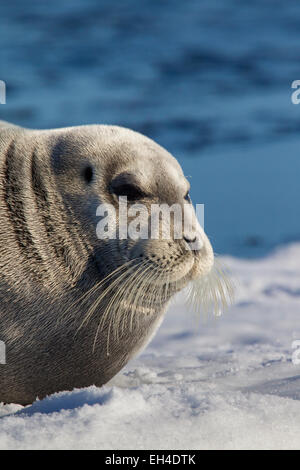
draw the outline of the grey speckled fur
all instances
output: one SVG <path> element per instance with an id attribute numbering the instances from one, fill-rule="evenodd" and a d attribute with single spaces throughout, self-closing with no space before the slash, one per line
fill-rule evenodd
<path id="1" fill-rule="evenodd" d="M 114 202 L 108 188 L 112 178 L 124 170 L 135 173 L 148 194 L 152 194 L 153 200 L 171 203 L 181 200 L 188 186 L 177 161 L 166 151 L 148 138 L 127 129 L 99 125 L 49 130 L 28 130 L 0 121 L 0 340 L 5 342 L 7 350 L 7 363 L 0 366 L 0 401 L 26 404 L 51 393 L 95 384 L 99 386 L 111 379 L 145 343 L 155 330 L 165 309 L 165 305 L 152 315 L 143 315 L 120 335 L 117 341 L 111 338 L 107 355 L 107 328 L 100 332 L 94 351 L 92 345 L 105 302 L 101 303 L 96 313 L 85 327 L 78 331 L 86 310 L 95 299 L 92 295 L 84 302 L 76 302 L 85 292 L 122 262 L 129 259 L 135 247 L 124 241 L 103 242 L 96 238 L 96 208 L 100 202 Z M 92 165 L 94 172 L 94 182 L 88 185 L 82 176 L 87 165 Z M 210 245 L 207 241 L 203 259 L 210 264 L 211 254 Z M 169 251 L 179 250 L 181 241 L 176 241 Z M 156 255 L 167 251 L 163 247 L 156 249 Z M 68 316 L 63 313 L 70 308 Z"/>

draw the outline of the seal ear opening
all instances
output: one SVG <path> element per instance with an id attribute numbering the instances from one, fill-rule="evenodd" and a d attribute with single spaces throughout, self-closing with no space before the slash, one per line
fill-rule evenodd
<path id="1" fill-rule="evenodd" d="M 87 184 L 90 184 L 92 182 L 94 174 L 93 168 L 89 165 L 84 169 L 83 176 Z"/>

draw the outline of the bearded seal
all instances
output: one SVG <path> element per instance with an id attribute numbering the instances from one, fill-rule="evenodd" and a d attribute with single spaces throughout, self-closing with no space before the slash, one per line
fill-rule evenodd
<path id="1" fill-rule="evenodd" d="M 0 402 L 27 404 L 52 393 L 92 385 L 101 386 L 109 381 L 151 338 L 160 324 L 170 298 L 194 279 L 198 280 L 211 270 L 214 258 L 209 240 L 199 225 L 193 225 L 191 233 L 184 233 L 181 239 L 99 239 L 95 233 L 99 218 L 95 215 L 99 204 L 119 205 L 117 196 L 126 196 L 129 204 L 141 202 L 148 207 L 151 203 L 190 204 L 188 193 L 189 185 L 177 160 L 163 148 L 150 139 L 134 131 L 122 127 L 105 125 L 91 125 L 48 130 L 30 130 L 2 122 L 0 128 L 0 339 L 6 345 L 6 363 L 0 365 Z M 199 250 L 187 249 L 196 239 L 201 241 Z"/>

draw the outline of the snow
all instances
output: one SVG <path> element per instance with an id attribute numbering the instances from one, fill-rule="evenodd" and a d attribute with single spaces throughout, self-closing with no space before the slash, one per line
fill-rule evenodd
<path id="1" fill-rule="evenodd" d="M 236 303 L 220 318 L 205 321 L 188 312 L 182 294 L 171 306 L 159 331 L 149 346 L 106 386 L 100 389 L 95 387 L 56 394 L 25 408 L 18 405 L 0 405 L 0 449 L 296 449 L 300 447 L 300 365 L 296 364 L 292 343 L 300 338 L 300 286 L 300 244 L 291 244 L 260 260 L 246 260 L 227 257 L 220 260 L 231 270 L 236 286 Z"/>

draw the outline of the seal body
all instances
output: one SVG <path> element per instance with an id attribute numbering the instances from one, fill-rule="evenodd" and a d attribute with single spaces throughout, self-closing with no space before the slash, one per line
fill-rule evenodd
<path id="1" fill-rule="evenodd" d="M 102 240 L 97 237 L 96 228 L 99 218 L 96 214 L 99 204 L 108 203 L 117 206 L 117 196 L 124 193 L 131 203 L 141 200 L 147 206 L 154 202 L 182 203 L 188 187 L 178 163 L 168 152 L 151 140 L 133 131 L 119 127 L 98 125 L 48 130 L 29 130 L 1 122 L 0 130 L 0 339 L 6 346 L 6 364 L 0 364 L 0 401 L 27 404 L 54 392 L 92 385 L 101 386 L 111 379 L 146 342 L 153 334 L 160 323 L 168 302 L 172 295 L 186 285 L 188 281 L 211 267 L 213 257 L 210 245 L 205 235 L 201 232 L 203 248 L 197 253 L 182 249 L 192 239 L 164 241 L 114 239 Z M 169 282 L 162 295 L 165 279 Z"/>

